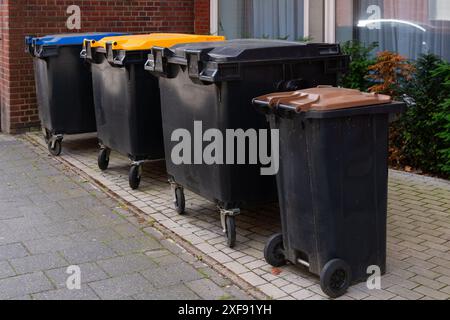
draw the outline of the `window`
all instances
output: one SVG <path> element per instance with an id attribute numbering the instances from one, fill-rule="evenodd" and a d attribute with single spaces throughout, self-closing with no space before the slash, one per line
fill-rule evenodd
<path id="1" fill-rule="evenodd" d="M 224 35 L 229 39 L 240 38 L 260 38 L 283 39 L 295 41 L 304 38 L 304 0 L 218 0 L 219 24 L 219 34 Z"/>
<path id="2" fill-rule="evenodd" d="M 434 1 L 430 1 L 430 20 L 441 21 L 450 21 L 450 1 L 446 0 L 436 0 Z"/>
<path id="3" fill-rule="evenodd" d="M 388 50 L 397 52 L 411 59 L 416 59 L 420 54 L 434 53 L 450 61 L 450 1 L 446 0 L 340 0 L 336 2 L 336 36 L 338 41 L 344 41 L 352 39 L 356 39 L 366 43 L 378 42 L 381 50 Z"/>

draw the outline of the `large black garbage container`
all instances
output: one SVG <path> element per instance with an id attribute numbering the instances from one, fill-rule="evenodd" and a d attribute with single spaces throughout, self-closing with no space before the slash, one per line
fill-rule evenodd
<path id="1" fill-rule="evenodd" d="M 178 128 L 187 130 L 193 138 L 201 125 L 204 132 L 211 129 L 218 129 L 224 138 L 229 130 L 267 129 L 268 125 L 264 117 L 256 111 L 252 105 L 252 100 L 255 96 L 278 90 L 294 89 L 320 85 L 335 85 L 339 72 L 346 69 L 348 58 L 342 54 L 339 45 L 329 44 L 309 44 L 271 40 L 230 40 L 232 41 L 203 44 L 177 45 L 170 49 L 154 48 L 146 65 L 147 70 L 160 76 L 160 88 L 162 100 L 162 115 L 167 169 L 175 194 L 175 205 L 178 213 L 184 213 L 184 187 L 214 202 L 219 206 L 223 228 L 227 236 L 229 246 L 233 247 L 235 243 L 235 217 L 239 212 L 242 205 L 276 201 L 276 182 L 274 176 L 263 176 L 260 171 L 263 166 L 261 162 L 249 164 L 248 153 L 246 164 L 237 164 L 237 153 L 232 156 L 224 150 L 223 159 L 230 157 L 235 161 L 219 161 L 212 165 L 197 161 L 189 163 L 175 164 L 170 154 L 179 143 L 171 138 Z M 190 152 L 193 156 L 201 156 L 202 151 L 193 146 Z M 202 147 L 205 148 L 210 142 L 204 141 Z"/>
<path id="2" fill-rule="evenodd" d="M 100 41 L 86 41 L 81 56 L 92 65 L 92 80 L 93 86 L 98 135 L 101 147 L 98 157 L 99 169 L 104 170 L 108 168 L 111 149 L 128 156 L 132 162 L 129 174 L 129 184 L 132 189 L 137 189 L 140 183 L 143 161 L 164 159 L 164 150 L 161 119 L 160 92 L 157 78 L 144 70 L 144 64 L 150 51 L 153 46 L 160 46 L 169 47 L 179 43 L 211 41 L 224 40 L 222 36 L 209 36 L 182 34 L 153 33 L 155 34 L 131 35 L 104 38 Z"/>
<path id="3" fill-rule="evenodd" d="M 322 290 L 331 297 L 343 295 L 351 283 L 363 281 L 368 277 L 367 270 L 369 266 L 378 266 L 383 274 L 386 268 L 386 233 L 388 166 L 388 132 L 389 114 L 403 112 L 404 103 L 394 102 L 387 96 L 362 93 L 357 90 L 337 88 L 315 88 L 295 92 L 269 95 L 254 99 L 256 104 L 267 113 L 272 128 L 280 131 L 280 169 L 277 177 L 283 233 L 272 237 L 266 244 L 265 257 L 268 263 L 277 267 L 282 266 L 286 261 L 307 266 L 312 273 L 320 275 Z"/>
<path id="4" fill-rule="evenodd" d="M 92 39 L 97 40 L 109 35 L 117 35 L 117 33 L 89 33 L 77 34 L 68 34 L 52 35 L 41 37 L 29 36 L 25 38 L 26 49 L 34 58 L 34 68 L 39 114 L 44 134 L 50 153 L 57 156 L 61 153 L 61 145 L 64 134 L 76 134 L 87 133 L 96 131 L 90 67 L 78 58 L 84 39 Z"/>

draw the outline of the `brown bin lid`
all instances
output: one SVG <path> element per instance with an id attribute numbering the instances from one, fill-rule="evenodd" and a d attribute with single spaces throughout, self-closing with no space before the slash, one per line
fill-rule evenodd
<path id="1" fill-rule="evenodd" d="M 269 107 L 276 108 L 281 105 L 284 105 L 296 108 L 297 112 L 316 111 L 326 111 L 376 105 L 390 103 L 392 100 L 390 96 L 372 93 L 365 93 L 358 90 L 332 87 L 326 86 L 318 86 L 320 87 L 289 92 L 268 94 L 255 99 L 255 100 L 268 103 Z"/>

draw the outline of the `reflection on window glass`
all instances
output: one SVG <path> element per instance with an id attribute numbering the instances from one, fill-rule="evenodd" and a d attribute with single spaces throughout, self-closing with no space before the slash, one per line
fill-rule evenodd
<path id="1" fill-rule="evenodd" d="M 279 39 L 298 40 L 303 38 L 304 18 L 304 7 L 303 0 L 219 0 L 219 33 L 226 36 L 230 39 L 237 38 L 264 38 Z"/>
<path id="2" fill-rule="evenodd" d="M 446 0 L 345 0 L 338 0 L 337 5 L 337 40 L 342 41 L 356 39 L 366 43 L 378 42 L 381 50 L 388 50 L 397 52 L 411 59 L 416 59 L 420 54 L 434 53 L 450 61 L 450 1 Z"/>

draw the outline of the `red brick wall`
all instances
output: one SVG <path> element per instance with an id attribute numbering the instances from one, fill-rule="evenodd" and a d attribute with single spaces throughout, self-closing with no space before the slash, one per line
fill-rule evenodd
<path id="1" fill-rule="evenodd" d="M 9 35 L 6 31 L 8 23 L 8 9 L 6 1 L 0 0 L 0 125 L 3 119 L 7 119 L 9 117 L 9 113 L 7 109 L 2 107 L 2 106 L 6 105 L 6 102 L 9 97 L 7 82 L 9 77 L 8 66 L 8 62 L 9 56 L 7 48 L 9 40 Z"/>
<path id="2" fill-rule="evenodd" d="M 24 37 L 29 34 L 40 35 L 55 33 L 103 31 L 120 31 L 145 33 L 159 31 L 192 33 L 197 25 L 200 31 L 204 29 L 206 13 L 205 1 L 193 0 L 169 0 L 161 1 L 139 0 L 0 0 L 0 23 L 1 29 L 0 52 L 0 99 L 2 132 L 14 133 L 30 127 L 39 125 L 37 112 L 31 56 L 24 53 Z M 66 28 L 66 22 L 69 15 L 66 11 L 69 5 L 78 5 L 81 9 L 81 30 L 71 31 Z M 194 5 L 199 8 L 201 15 L 196 17 L 194 13 Z"/>
<path id="3" fill-rule="evenodd" d="M 210 0 L 195 0 L 195 32 L 198 34 L 210 34 Z"/>

